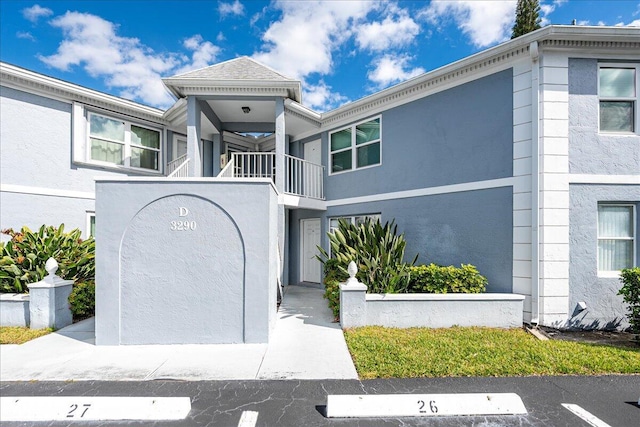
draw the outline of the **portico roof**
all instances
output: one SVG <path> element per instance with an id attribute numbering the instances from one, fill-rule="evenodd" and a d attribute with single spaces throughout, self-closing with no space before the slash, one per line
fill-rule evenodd
<path id="1" fill-rule="evenodd" d="M 189 95 L 214 96 L 259 96 L 263 97 L 276 96 L 283 96 L 301 103 L 301 82 L 285 76 L 270 68 L 248 57 L 244 56 L 189 72 L 162 79 L 167 88 L 179 99 Z"/>

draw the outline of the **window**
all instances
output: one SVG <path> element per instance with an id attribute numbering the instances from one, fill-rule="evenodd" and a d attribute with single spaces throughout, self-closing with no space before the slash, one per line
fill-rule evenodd
<path id="1" fill-rule="evenodd" d="M 92 237 L 95 236 L 95 212 L 87 211 L 87 223 L 86 232 L 88 237 Z"/>
<path id="2" fill-rule="evenodd" d="M 119 119 L 111 118 L 90 112 L 89 120 L 90 160 L 99 163 L 135 168 L 153 170 L 159 170 L 160 160 L 160 131 L 148 128 Z"/>
<path id="3" fill-rule="evenodd" d="M 365 215 L 351 216 L 346 216 L 340 217 L 330 218 L 330 224 L 329 228 L 332 233 L 338 228 L 339 220 L 342 219 L 349 223 L 359 225 L 365 222 L 366 219 L 371 219 L 374 221 L 381 220 L 381 214 L 363 214 Z"/>
<path id="4" fill-rule="evenodd" d="M 380 164 L 381 158 L 381 133 L 380 129 L 381 121 L 380 117 L 371 120 L 353 125 L 348 128 L 337 131 L 330 134 L 330 151 L 331 173 L 335 173 L 372 166 Z"/>
<path id="5" fill-rule="evenodd" d="M 616 272 L 625 268 L 630 268 L 634 266 L 635 254 L 635 206 L 622 204 L 598 204 L 598 272 Z"/>
<path id="6" fill-rule="evenodd" d="M 612 65 L 601 65 L 599 69 L 599 99 L 600 131 L 607 132 L 631 133 L 636 131 L 637 123 L 637 107 L 638 65 L 623 66 L 614 64 Z"/>

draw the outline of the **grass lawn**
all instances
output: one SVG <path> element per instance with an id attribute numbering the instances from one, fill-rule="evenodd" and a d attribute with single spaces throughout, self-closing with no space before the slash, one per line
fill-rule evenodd
<path id="1" fill-rule="evenodd" d="M 430 329 L 422 328 L 398 329 L 378 327 L 364 327 L 345 330 L 345 337 L 359 375 L 361 379 L 384 378 L 478 376 L 504 376 L 559 375 L 571 374 L 582 375 L 613 373 L 640 373 L 640 348 L 624 348 L 556 340 L 541 341 L 520 329 L 509 330 L 485 328 L 468 328 Z"/>
<path id="2" fill-rule="evenodd" d="M 0 344 L 20 344 L 45 335 L 50 333 L 54 330 L 50 328 L 44 329 L 34 330 L 24 327 L 0 327 Z"/>

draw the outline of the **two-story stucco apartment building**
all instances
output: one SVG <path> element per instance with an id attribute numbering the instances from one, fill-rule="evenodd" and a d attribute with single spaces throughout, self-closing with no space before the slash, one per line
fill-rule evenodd
<path id="1" fill-rule="evenodd" d="M 394 219 L 407 239 L 407 255 L 420 254 L 419 262 L 445 264 L 472 263 L 489 279 L 488 291 L 525 294 L 525 322 L 564 327 L 604 328 L 627 326 L 617 278 L 619 269 L 640 265 L 638 241 L 640 193 L 640 28 L 549 26 L 320 115 L 301 105 L 301 84 L 245 56 L 163 80 L 178 101 L 165 112 L 4 63 L 1 67 L 1 184 L 0 209 L 1 228 L 64 224 L 90 233 L 95 217 L 95 178 L 116 177 L 208 177 L 208 183 L 259 176 L 273 178 L 278 193 L 279 251 L 283 283 L 321 282 L 321 266 L 314 258 L 317 243 L 327 248 L 326 234 L 340 217 L 356 222 L 368 216 L 387 221 Z"/>

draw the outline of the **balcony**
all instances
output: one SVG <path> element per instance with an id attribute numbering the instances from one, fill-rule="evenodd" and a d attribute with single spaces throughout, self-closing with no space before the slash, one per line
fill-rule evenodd
<path id="1" fill-rule="evenodd" d="M 324 166 L 316 164 L 285 154 L 284 159 L 285 174 L 284 189 L 277 189 L 288 195 L 317 200 L 324 200 L 323 178 L 324 174 Z M 272 152 L 246 152 L 242 153 L 234 153 L 229 161 L 218 177 L 235 178 L 271 178 L 275 184 L 276 170 L 276 154 Z"/>

